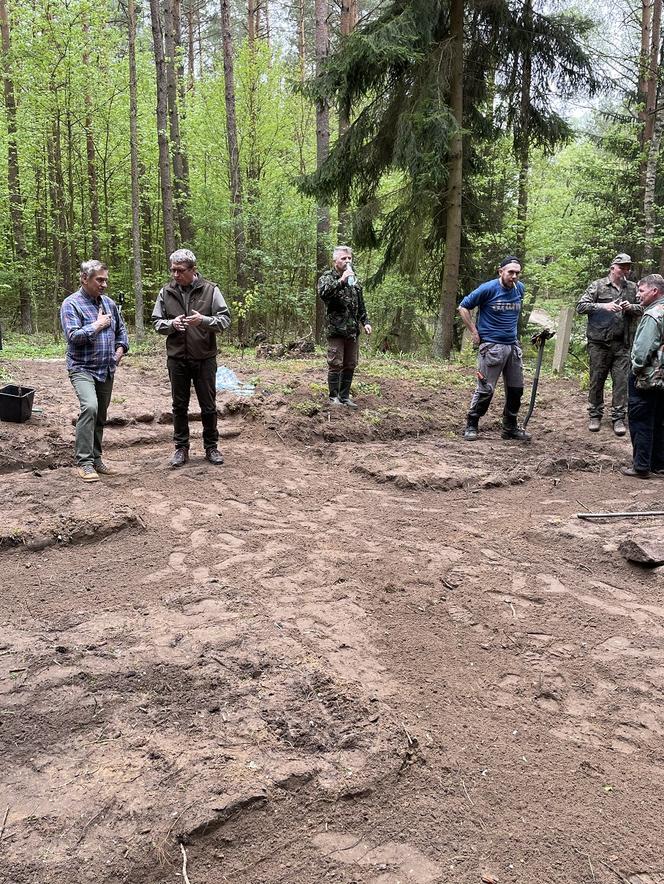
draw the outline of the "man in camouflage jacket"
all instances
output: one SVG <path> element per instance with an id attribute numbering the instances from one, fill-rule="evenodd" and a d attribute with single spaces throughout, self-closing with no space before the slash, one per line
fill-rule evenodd
<path id="1" fill-rule="evenodd" d="M 624 474 L 640 478 L 648 478 L 654 473 L 664 473 L 664 278 L 658 274 L 650 274 L 638 282 L 638 299 L 644 310 L 643 316 L 638 326 L 630 354 L 631 370 L 629 378 L 629 427 L 633 450 L 633 466 L 621 470 Z"/>
<path id="2" fill-rule="evenodd" d="M 356 279 L 352 266 L 352 250 L 346 246 L 337 246 L 333 251 L 333 267 L 321 275 L 318 282 L 318 293 L 326 308 L 326 323 L 329 399 L 331 406 L 357 407 L 350 397 L 350 393 L 353 376 L 358 361 L 360 327 L 370 336 L 372 329 L 369 323 L 361 286 Z"/>
<path id="3" fill-rule="evenodd" d="M 629 351 L 638 319 L 643 310 L 636 301 L 636 285 L 626 279 L 631 267 L 631 257 L 621 252 L 611 263 L 608 276 L 591 283 L 576 307 L 578 313 L 588 315 L 587 340 L 590 368 L 588 413 L 590 418 L 588 428 L 592 432 L 599 432 L 604 408 L 604 386 L 610 372 L 613 384 L 611 417 L 615 434 L 622 437 L 626 432 L 627 380 L 629 369 Z"/>

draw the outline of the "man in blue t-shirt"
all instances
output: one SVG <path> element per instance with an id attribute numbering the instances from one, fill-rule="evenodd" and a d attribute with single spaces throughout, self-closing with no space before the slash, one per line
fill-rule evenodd
<path id="1" fill-rule="evenodd" d="M 479 347 L 477 379 L 478 383 L 472 398 L 463 435 L 465 440 L 472 441 L 477 440 L 479 419 L 487 412 L 494 393 L 497 380 L 502 373 L 505 387 L 505 402 L 502 425 L 502 438 L 528 442 L 532 437 L 516 423 L 523 392 L 523 374 L 522 351 L 517 338 L 518 320 L 524 296 L 524 285 L 519 280 L 522 263 L 514 256 L 507 256 L 499 266 L 497 279 L 486 282 L 462 299 L 458 309 L 463 322 L 470 333 L 473 343 Z M 477 324 L 473 320 L 471 310 L 478 307 Z"/>

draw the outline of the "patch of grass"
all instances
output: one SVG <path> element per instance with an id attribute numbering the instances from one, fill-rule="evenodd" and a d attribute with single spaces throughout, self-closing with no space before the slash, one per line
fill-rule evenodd
<path id="1" fill-rule="evenodd" d="M 4 338 L 2 356 L 6 359 L 55 358 L 63 358 L 65 354 L 65 341 L 61 338 L 57 339 L 52 335 L 37 333 L 31 335 L 8 333 Z"/>
<path id="2" fill-rule="evenodd" d="M 361 412 L 361 416 L 366 423 L 372 426 L 377 426 L 381 424 L 384 418 L 391 414 L 393 416 L 399 410 L 392 409 L 385 407 L 381 407 L 376 409 L 366 409 Z"/>
<path id="3" fill-rule="evenodd" d="M 317 382 L 313 382 L 309 384 L 309 388 L 313 393 L 317 394 L 321 394 L 328 395 L 328 386 L 325 384 Z"/>
<path id="4" fill-rule="evenodd" d="M 111 401 L 113 404 L 117 404 L 118 405 L 126 403 L 127 399 L 123 396 L 112 396 Z"/>
<path id="5" fill-rule="evenodd" d="M 382 394 L 380 383 L 362 382 L 353 382 L 353 390 L 356 394 L 367 395 L 372 395 L 380 398 Z"/>
<path id="6" fill-rule="evenodd" d="M 308 417 L 312 417 L 319 413 L 320 409 L 319 404 L 310 400 L 307 400 L 295 403 L 291 403 L 291 407 L 296 411 Z"/>

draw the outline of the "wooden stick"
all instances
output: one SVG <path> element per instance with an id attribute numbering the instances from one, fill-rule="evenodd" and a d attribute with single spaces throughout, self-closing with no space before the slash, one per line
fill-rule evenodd
<path id="1" fill-rule="evenodd" d="M 2 824 L 0 828 L 0 842 L 1 842 L 4 835 L 5 826 L 8 816 L 10 808 L 10 806 L 8 805 L 5 812 Z"/>
<path id="2" fill-rule="evenodd" d="M 190 880 L 187 873 L 187 856 L 186 851 L 183 844 L 180 842 L 180 847 L 182 854 L 183 858 L 182 873 L 184 884 L 191 884 Z"/>

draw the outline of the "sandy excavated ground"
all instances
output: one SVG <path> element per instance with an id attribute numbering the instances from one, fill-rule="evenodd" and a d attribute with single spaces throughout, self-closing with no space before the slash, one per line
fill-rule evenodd
<path id="1" fill-rule="evenodd" d="M 15 884 L 181 882 L 184 847 L 190 884 L 308 884 L 321 881 L 375 884 L 592 882 L 664 883 L 664 575 L 629 564 L 617 551 L 622 538 L 648 532 L 664 540 L 664 521 L 590 523 L 575 518 L 578 511 L 663 508 L 664 480 L 632 481 L 617 472 L 629 459 L 629 441 L 585 433 L 584 395 L 570 382 L 545 380 L 529 447 L 499 440 L 497 402 L 477 444 L 463 443 L 458 434 L 473 373 L 459 373 L 458 386 L 438 388 L 413 379 L 369 381 L 358 413 L 328 413 L 319 384 L 325 375 L 318 361 L 263 366 L 257 394 L 251 401 L 221 396 L 223 468 L 211 468 L 202 458 L 199 423 L 189 466 L 170 471 L 170 403 L 163 364 L 135 358 L 117 379 L 105 455 L 121 472 L 95 485 L 84 486 L 72 469 L 74 397 L 61 362 L 36 361 L 10 365 L 15 378 L 38 388 L 33 419 L 23 425 L 0 423 L 0 858 L 0 881 Z"/>

